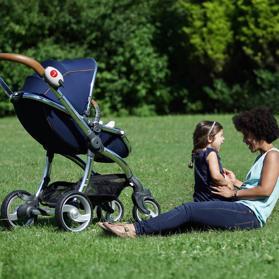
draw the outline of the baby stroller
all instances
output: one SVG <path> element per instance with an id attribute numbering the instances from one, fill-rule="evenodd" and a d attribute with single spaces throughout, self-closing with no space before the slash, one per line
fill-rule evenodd
<path id="1" fill-rule="evenodd" d="M 14 191 L 7 195 L 1 206 L 1 219 L 5 227 L 12 228 L 16 226 L 33 225 L 39 216 L 54 216 L 59 227 L 67 231 L 79 232 L 87 228 L 92 220 L 92 213 L 95 208 L 99 218 L 109 221 L 120 221 L 123 216 L 123 205 L 118 197 L 123 189 L 128 186 L 133 188 L 132 200 L 133 204 L 133 216 L 135 220 L 147 219 L 157 216 L 160 212 L 160 206 L 152 196 L 150 191 L 144 187 L 138 178 L 134 176 L 131 170 L 123 158 L 127 157 L 131 150 L 128 140 L 123 130 L 113 127 L 111 122 L 104 126 L 100 120 L 100 110 L 98 104 L 92 99 L 94 83 L 97 70 L 97 65 L 94 59 L 82 59 L 58 61 L 48 60 L 41 64 L 34 59 L 21 55 L 5 53 L 0 53 L 0 59 L 12 61 L 23 64 L 33 69 L 36 73 L 27 78 L 21 92 L 12 92 L 3 79 L 0 76 L 0 84 L 13 104 L 17 117 L 29 134 L 43 146 L 46 151 L 46 163 L 41 182 L 36 193 L 33 195 L 24 190 Z M 72 161 L 82 168 L 84 173 L 80 180 L 76 182 L 55 181 L 51 183 L 51 167 L 55 154 L 59 154 Z M 123 172 L 119 174 L 100 174 L 93 171 L 93 161 L 97 162 L 118 164 Z M 89 117 L 93 107 L 95 111 L 95 118 Z M 85 153 L 87 160 L 81 158 Z"/>

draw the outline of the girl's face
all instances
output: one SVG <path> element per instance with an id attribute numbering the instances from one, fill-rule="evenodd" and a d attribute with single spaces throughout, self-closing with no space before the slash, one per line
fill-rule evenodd
<path id="1" fill-rule="evenodd" d="M 210 146 L 215 149 L 215 150 L 219 152 L 220 150 L 221 145 L 223 144 L 225 139 L 224 137 L 224 133 L 223 129 L 221 130 L 215 135 L 213 140 L 210 142 Z"/>

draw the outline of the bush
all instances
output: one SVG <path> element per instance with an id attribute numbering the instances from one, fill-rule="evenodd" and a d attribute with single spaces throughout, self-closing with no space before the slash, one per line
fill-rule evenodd
<path id="1" fill-rule="evenodd" d="M 0 51 L 20 53 L 34 57 L 38 60 L 94 57 L 99 65 L 94 97 L 99 101 L 105 114 L 125 115 L 129 114 L 144 115 L 179 113 L 230 112 L 245 109 L 258 104 L 271 102 L 270 106 L 276 107 L 279 98 L 276 94 L 278 87 L 279 54 L 278 50 L 279 38 L 279 4 L 274 0 L 207 0 L 203 1 L 193 0 L 149 0 L 143 1 L 121 0 L 84 0 L 46 1 L 24 0 L 19 2 L 6 0 L 1 2 L 0 21 L 1 32 L 0 37 L 1 42 Z M 32 72 L 24 66 L 0 62 L 0 73 L 14 90 L 20 89 L 26 76 Z M 0 114 L 10 113 L 10 106 L 5 106 Z M 0 102 L 8 102 L 5 97 L 0 97 Z"/>
<path id="2" fill-rule="evenodd" d="M 216 79 L 213 84 L 212 88 L 208 87 L 204 87 L 204 91 L 210 99 L 212 108 L 217 112 L 235 112 L 241 110 L 249 109 L 254 107 L 263 105 L 268 107 L 272 109 L 275 113 L 279 113 L 279 100 L 278 96 L 279 88 L 279 73 L 275 71 L 275 73 L 265 69 L 261 69 L 254 72 L 254 76 L 252 81 L 248 81 L 242 85 L 238 84 L 235 84 L 231 86 L 227 84 L 224 80 L 220 79 Z"/>
<path id="3" fill-rule="evenodd" d="M 3 31 L 0 36 L 2 42 L 0 52 L 9 52 L 20 53 L 31 56 L 40 61 L 52 58 L 57 59 L 88 57 L 94 57 L 99 65 L 95 95 L 97 99 L 104 103 L 107 103 L 106 110 L 120 115 L 125 111 L 130 114 L 142 110 L 151 114 L 156 112 L 165 113 L 168 107 L 169 90 L 166 85 L 165 80 L 168 74 L 167 58 L 159 53 L 153 44 L 156 28 L 152 23 L 152 14 L 157 1 L 146 1 L 141 3 L 128 0 L 115 1 L 111 0 L 77 1 L 62 1 L 55 0 L 50 3 L 46 1 L 25 0 L 18 3 L 11 1 L 5 1 L 1 7 L 0 13 Z M 29 71 L 23 67 L 16 67 L 9 63 L 1 63 L 1 74 L 17 90 L 22 86 L 24 78 Z"/>

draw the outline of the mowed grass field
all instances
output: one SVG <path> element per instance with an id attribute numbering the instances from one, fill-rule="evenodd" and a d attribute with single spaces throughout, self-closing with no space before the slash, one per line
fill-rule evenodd
<path id="1" fill-rule="evenodd" d="M 35 226 L 27 228 L 21 227 L 9 232 L 0 227 L 0 278 L 161 278 L 223 278 L 243 278 L 264 279 L 279 278 L 279 209 L 278 204 L 267 224 L 263 229 L 251 231 L 213 231 L 184 233 L 168 236 L 151 236 L 134 239 L 122 239 L 104 234 L 94 223 L 85 231 L 77 234 L 59 231 L 52 218 L 40 218 Z M 187 201 L 191 201 L 194 181 L 192 170 L 187 167 L 192 147 L 192 133 L 197 122 L 206 119 L 220 121 L 225 128 L 225 142 L 220 153 L 223 165 L 235 172 L 240 179 L 244 179 L 257 154 L 252 154 L 242 142 L 242 136 L 234 130 L 230 115 L 196 115 L 194 116 L 179 116 L 140 118 L 130 117 L 116 119 L 117 126 L 125 130 L 132 145 L 132 154 L 126 159 L 135 174 L 152 193 L 160 204 L 163 212 Z M 22 127 L 16 118 L 5 118 L 0 120 L 0 203 L 9 192 L 18 189 L 23 189 L 35 193 L 41 180 L 45 159 L 45 151 Z M 54 162 L 52 180 L 77 181 L 82 175 L 80 168 L 58 155 Z M 132 219 L 131 189 L 126 188 L 120 197 L 125 206 L 125 222 Z M 96 164 L 97 171 L 109 173 L 120 172 L 119 168 L 111 164 Z"/>

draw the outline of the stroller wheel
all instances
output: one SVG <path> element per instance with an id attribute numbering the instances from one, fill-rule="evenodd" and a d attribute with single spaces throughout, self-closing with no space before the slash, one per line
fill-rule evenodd
<path id="1" fill-rule="evenodd" d="M 122 219 L 124 215 L 124 207 L 122 203 L 119 199 L 115 199 L 102 205 L 97 206 L 96 213 L 99 220 L 109 222 L 120 222 Z"/>
<path id="2" fill-rule="evenodd" d="M 1 217 L 2 223 L 6 228 L 11 229 L 17 226 L 28 226 L 33 225 L 36 220 L 37 220 L 37 216 L 36 215 L 32 215 L 31 211 L 28 209 L 32 208 L 26 203 L 30 200 L 31 195 L 29 192 L 22 190 L 17 190 L 8 194 L 4 200 L 1 206 Z"/>
<path id="3" fill-rule="evenodd" d="M 55 210 L 55 216 L 58 226 L 64 230 L 74 232 L 79 232 L 85 229 L 90 225 L 92 218 L 92 208 L 91 203 L 87 197 L 83 193 L 72 191 L 64 194 L 58 201 Z"/>
<path id="4" fill-rule="evenodd" d="M 145 214 L 141 212 L 138 208 L 139 207 L 134 206 L 132 211 L 133 217 L 135 220 L 136 221 L 140 221 L 147 220 L 151 218 L 153 218 L 159 215 L 160 213 L 160 206 L 156 200 L 147 198 L 144 201 L 145 206 L 150 212 L 149 214 Z"/>

